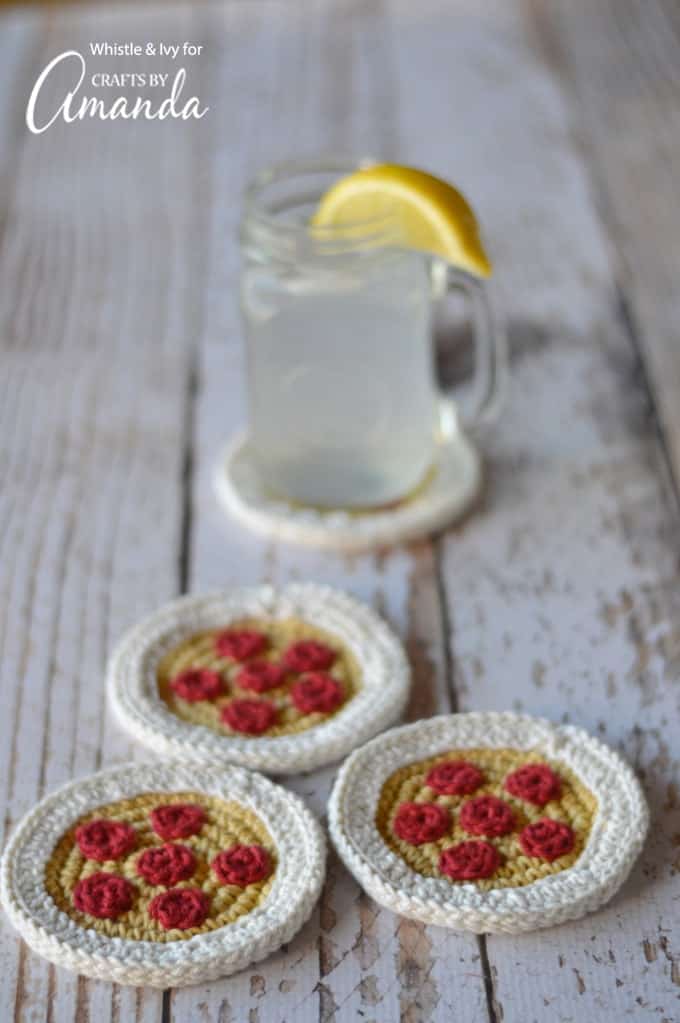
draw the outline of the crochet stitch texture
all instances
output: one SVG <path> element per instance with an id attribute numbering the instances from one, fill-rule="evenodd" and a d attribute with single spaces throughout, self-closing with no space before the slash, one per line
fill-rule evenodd
<path id="1" fill-rule="evenodd" d="M 266 956 L 291 939 L 310 914 L 320 892 L 325 870 L 325 842 L 320 826 L 299 798 L 258 774 L 223 764 L 217 765 L 161 762 L 116 768 L 70 784 L 45 798 L 22 820 L 11 837 L 0 864 L 0 896 L 6 913 L 32 949 L 52 962 L 88 976 L 126 984 L 165 987 L 197 983 L 233 973 Z M 77 829 L 89 820 L 121 821 L 134 830 L 135 847 L 104 863 L 84 857 L 75 837 Z M 139 861 L 153 850 L 150 878 Z M 180 851 L 170 854 L 162 851 L 167 846 Z M 179 807 L 178 812 L 166 813 L 166 807 Z"/>
<path id="2" fill-rule="evenodd" d="M 392 730 L 370 741 L 346 760 L 337 776 L 329 805 L 329 832 L 340 856 L 360 884 L 376 901 L 404 916 L 449 927 L 474 931 L 510 933 L 550 926 L 589 913 L 610 898 L 626 878 L 642 846 L 648 829 L 648 809 L 639 783 L 629 766 L 612 750 L 580 729 L 512 713 L 473 713 L 436 717 Z M 446 830 L 436 829 L 432 839 L 418 842 L 417 822 L 410 836 L 397 827 L 401 807 L 419 802 L 445 811 L 449 818 Z M 433 768 L 448 761 L 466 761 L 477 767 L 482 776 L 479 786 L 462 794 L 440 792 L 458 772 L 431 773 Z M 509 807 L 513 826 L 499 834 L 475 834 L 476 829 L 497 831 L 494 806 L 463 814 L 464 807 L 486 797 Z M 507 778 L 526 764 L 539 764 L 549 769 L 524 778 L 519 797 L 506 788 Z M 475 777 L 469 771 L 466 789 L 471 789 Z"/>
<path id="3" fill-rule="evenodd" d="M 396 720 L 406 704 L 411 673 L 401 642 L 374 611 L 348 595 L 319 584 L 294 583 L 281 589 L 266 586 L 184 597 L 160 609 L 125 635 L 110 661 L 107 684 L 111 706 L 122 724 L 134 737 L 160 755 L 177 755 L 201 762 L 230 762 L 275 773 L 306 771 L 337 760 Z M 187 671 L 211 671 L 221 682 L 216 696 L 212 676 L 185 684 Z M 206 698 L 198 698 L 207 680 Z M 266 665 L 277 669 L 272 679 Z"/>

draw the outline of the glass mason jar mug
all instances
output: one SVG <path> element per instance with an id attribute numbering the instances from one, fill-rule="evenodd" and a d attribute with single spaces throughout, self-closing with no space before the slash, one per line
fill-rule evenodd
<path id="1" fill-rule="evenodd" d="M 260 174 L 247 190 L 241 235 L 242 251 L 241 304 L 247 351 L 249 406 L 249 441 L 259 472 L 275 494 L 317 507 L 372 508 L 402 499 L 419 486 L 436 463 L 438 442 L 457 431 L 459 415 L 450 398 L 440 395 L 435 382 L 431 326 L 433 298 L 447 288 L 462 289 L 472 298 L 477 352 L 472 407 L 463 419 L 463 426 L 474 426 L 495 403 L 499 373 L 499 341 L 484 288 L 477 278 L 403 245 L 398 215 L 387 206 L 375 220 L 333 229 L 310 229 L 309 222 L 322 195 L 334 181 L 357 167 L 341 160 L 280 164 Z"/>

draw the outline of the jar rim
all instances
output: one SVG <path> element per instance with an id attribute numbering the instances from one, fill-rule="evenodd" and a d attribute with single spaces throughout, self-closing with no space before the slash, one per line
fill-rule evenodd
<path id="1" fill-rule="evenodd" d="M 273 186 L 282 185 L 309 177 L 326 175 L 338 178 L 358 170 L 383 162 L 371 157 L 356 158 L 328 154 L 315 157 L 292 159 L 275 162 L 264 167 L 253 176 L 245 188 L 243 206 L 244 210 L 243 223 L 255 227 L 258 233 L 264 232 L 272 238 L 286 239 L 290 242 L 302 235 L 324 245 L 335 245 L 345 249 L 354 246 L 362 247 L 384 243 L 386 238 L 395 242 L 399 219 L 397 211 L 383 210 L 378 215 L 344 223 L 341 229 L 335 226 L 315 227 L 311 232 L 307 223 L 286 221 L 281 215 L 281 209 L 272 210 L 266 199 L 267 191 Z M 319 199 L 326 189 L 317 190 Z"/>

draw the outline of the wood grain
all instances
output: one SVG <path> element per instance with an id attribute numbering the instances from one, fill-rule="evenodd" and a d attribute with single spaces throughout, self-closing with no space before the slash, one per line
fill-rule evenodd
<path id="1" fill-rule="evenodd" d="M 181 515 L 180 495 L 190 295 L 200 277 L 182 261 L 180 248 L 191 238 L 192 177 L 189 148 L 173 153 L 173 135 L 163 125 L 151 135 L 139 124 L 122 134 L 93 121 L 81 132 L 61 126 L 38 138 L 22 132 L 8 181 L 0 259 L 3 284 L 0 308 L 5 396 L 2 406 L 3 498 L 1 609 L 3 712 L 0 722 L 0 782 L 7 830 L 42 794 L 70 778 L 131 755 L 131 743 L 112 733 L 104 712 L 103 670 L 107 653 L 122 629 L 176 591 Z M 162 995 L 89 983 L 47 966 L 5 931 L 0 976 L 0 1016 L 25 1020 L 160 1019 Z M 118 30 L 116 17 L 81 12 L 71 17 L 29 21 L 28 48 L 15 85 L 23 90 L 52 54 Z M 1 38 L 8 51 L 23 21 L 10 19 L 11 32 Z M 137 15 L 133 29 L 144 35 L 158 28 Z M 12 124 L 15 129 L 20 96 L 13 94 Z"/>
<path id="2" fill-rule="evenodd" d="M 583 724 L 620 748 L 639 768 L 655 812 L 655 832 L 635 875 L 609 908 L 583 922 L 516 939 L 480 939 L 402 920 L 372 904 L 333 856 L 323 897 L 310 922 L 282 952 L 227 981 L 163 994 L 94 983 L 51 968 L 26 950 L 3 923 L 0 951 L 0 1020 L 168 1021 L 443 1023 L 466 1021 L 673 1020 L 679 1016 L 678 936 L 671 913 L 680 807 L 673 740 L 679 655 L 677 510 L 651 402 L 657 398 L 673 465 L 676 409 L 671 306 L 675 235 L 661 213 L 675 193 L 671 171 L 643 151 L 647 143 L 671 155 L 673 142 L 661 134 L 675 83 L 656 81 L 675 55 L 673 11 L 660 3 L 584 4 L 407 0 L 258 0 L 221 6 L 107 7 L 2 14 L 0 37 L 0 336 L 3 352 L 0 452 L 0 673 L 4 698 L 0 727 L 0 795 L 6 807 L 3 834 L 42 793 L 70 778 L 139 754 L 105 714 L 102 681 L 106 654 L 128 624 L 181 590 L 313 577 L 347 588 L 380 610 L 406 639 L 415 675 L 411 719 L 453 709 L 513 707 Z M 488 487 L 479 513 L 441 539 L 374 556 L 348 559 L 262 543 L 223 518 L 212 495 L 211 475 L 220 444 L 244 420 L 243 363 L 237 302 L 239 194 L 251 172 L 272 159 L 326 150 L 412 160 L 460 183 L 480 212 L 499 271 L 493 293 L 508 325 L 513 359 L 512 392 L 502 427 L 487 433 Z M 50 55 L 99 39 L 191 39 L 207 49 L 190 73 L 212 113 L 199 124 L 79 124 L 30 138 L 21 125 L 27 89 Z M 322 816 L 334 773 L 331 769 L 285 780 Z M 658 206 L 636 186 L 642 171 L 658 183 Z M 650 369 L 647 387 L 635 340 Z M 598 131 L 603 117 L 617 130 Z"/>
<path id="3" fill-rule="evenodd" d="M 504 169 L 506 238 L 512 239 L 514 260 L 501 264 L 498 281 L 512 343 L 514 387 L 502 430 L 488 440 L 489 470 L 486 509 L 444 542 L 443 567 L 461 709 L 515 708 L 582 725 L 622 750 L 640 771 L 654 811 L 654 834 L 630 882 L 606 910 L 573 925 L 519 938 L 489 937 L 487 944 L 493 979 L 494 1015 L 505 1020 L 586 1018 L 590 1020 L 678 1018 L 677 922 L 672 913 L 677 855 L 678 811 L 667 789 L 677 785 L 679 763 L 672 750 L 678 712 L 676 626 L 678 577 L 674 496 L 664 467 L 664 455 L 648 413 L 646 388 L 617 295 L 615 261 L 571 135 L 571 109 L 545 75 L 519 12 L 509 15 L 495 72 L 512 74 L 512 103 L 522 117 L 497 117 L 495 143 L 501 152 L 532 152 L 531 176 L 519 160 L 509 160 Z M 462 81 L 479 96 L 484 89 L 471 70 L 452 63 L 450 95 L 462 91 Z M 550 309 L 534 305 L 519 281 L 520 273 L 538 295 L 553 294 Z M 559 258 L 545 261 L 542 249 L 548 223 L 550 245 Z M 479 66 L 480 47 L 467 46 Z"/>
<path id="4" fill-rule="evenodd" d="M 297 578 L 320 578 L 357 594 L 380 610 L 408 640 L 419 673 L 413 713 L 449 708 L 434 550 L 428 544 L 381 558 L 366 557 L 349 559 L 263 544 L 224 519 L 213 498 L 211 477 L 222 440 L 245 421 L 242 400 L 243 353 L 234 296 L 239 263 L 235 233 L 238 207 L 235 203 L 252 168 L 294 152 L 385 149 L 392 145 L 380 114 L 388 54 L 364 44 L 364 37 L 379 38 L 374 14 L 358 3 L 301 12 L 299 21 L 272 8 L 255 25 L 233 9 L 208 15 L 206 36 L 226 39 L 226 49 L 218 63 L 217 93 L 230 99 L 212 173 L 214 201 L 204 334 L 198 370 L 190 584 L 191 589 L 263 580 L 280 583 Z M 287 950 L 237 977 L 212 984 L 201 999 L 207 1019 L 251 1014 L 260 1023 L 287 1018 L 332 1021 L 355 1019 L 448 1018 L 433 972 L 437 963 L 450 956 L 447 985 L 460 978 L 459 1002 L 472 1019 L 483 1011 L 485 996 L 476 939 L 402 923 L 371 903 L 333 857 L 318 912 Z M 323 816 L 334 773 L 332 769 L 286 780 Z M 190 990 L 172 993 L 171 1018 L 180 1022 L 190 1014 L 194 995 Z M 265 67 L 279 70 L 259 77 L 257 90 L 248 67 L 254 52 Z M 299 98 L 297 107 L 286 114 L 289 93 Z M 253 123 L 259 127 L 256 137 L 248 136 Z M 323 50 L 331 45 L 334 51 L 332 59 Z M 318 49 L 310 40 L 324 40 Z"/>
<path id="5" fill-rule="evenodd" d="M 594 5 L 580 0 L 565 6 L 548 0 L 532 0 L 530 10 L 538 41 L 552 69 L 562 77 L 572 96 L 580 144 L 589 158 L 595 198 L 612 243 L 615 270 L 632 339 L 638 347 L 655 396 L 662 435 L 677 486 L 680 481 L 680 362 L 677 341 L 677 282 L 680 269 L 680 225 L 678 176 L 675 169 L 680 158 L 680 84 L 677 73 L 680 56 L 680 15 L 673 0 L 605 0 Z"/>

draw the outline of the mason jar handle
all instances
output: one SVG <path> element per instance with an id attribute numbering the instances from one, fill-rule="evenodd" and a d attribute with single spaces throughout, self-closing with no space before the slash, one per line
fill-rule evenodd
<path id="1" fill-rule="evenodd" d="M 473 390 L 468 409 L 460 409 L 447 394 L 442 395 L 440 410 L 440 428 L 443 436 L 450 436 L 461 427 L 470 432 L 496 418 L 500 408 L 505 383 L 507 356 L 504 336 L 495 319 L 488 292 L 482 280 L 467 272 L 453 267 L 440 260 L 433 262 L 432 282 L 434 297 L 441 297 L 448 291 L 463 291 L 471 301 L 476 352 Z"/>

